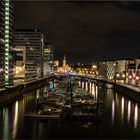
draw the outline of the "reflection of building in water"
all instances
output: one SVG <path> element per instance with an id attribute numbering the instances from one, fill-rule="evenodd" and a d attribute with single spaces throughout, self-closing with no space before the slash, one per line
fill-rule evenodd
<path id="1" fill-rule="evenodd" d="M 88 89 L 88 82 L 85 82 L 86 86 L 85 90 L 87 91 Z"/>
<path id="2" fill-rule="evenodd" d="M 139 105 L 135 104 L 134 115 L 134 128 L 137 128 L 138 120 L 138 106 Z"/>
<path id="3" fill-rule="evenodd" d="M 10 121 L 9 114 L 9 109 L 8 108 L 4 108 L 3 111 L 3 122 L 4 120 L 3 128 L 3 132 L 2 130 L 3 134 L 3 139 L 9 139 L 9 129 L 10 123 L 9 125 Z"/>
<path id="4" fill-rule="evenodd" d="M 122 121 L 123 123 L 125 116 L 129 124 L 132 123 L 133 123 L 135 129 L 136 128 L 138 127 L 139 115 L 140 115 L 139 108 L 137 103 L 134 103 L 129 100 L 126 98 L 122 96 L 118 95 L 118 97 L 114 99 L 115 98 L 112 98 L 108 97 L 113 95 L 109 94 L 107 95 L 108 100 L 107 100 L 109 104 L 110 100 L 112 101 L 112 105 L 111 120 L 113 125 L 114 121 L 114 120 L 117 114 L 117 120 L 118 119 L 119 119 L 118 117 L 120 117 L 121 123 Z"/>
<path id="5" fill-rule="evenodd" d="M 115 111 L 115 102 L 113 98 L 112 103 L 112 124 L 114 124 Z"/>
<path id="6" fill-rule="evenodd" d="M 14 114 L 14 118 L 13 127 L 12 138 L 14 138 L 15 139 L 17 134 L 17 130 L 18 118 L 18 101 L 16 101 L 15 106 L 14 112 L 15 110 Z"/>
<path id="7" fill-rule="evenodd" d="M 130 122 L 130 118 L 131 110 L 131 101 L 128 101 L 128 114 L 127 119 L 128 117 L 128 122 Z"/>
<path id="8" fill-rule="evenodd" d="M 121 104 L 121 119 L 123 122 L 124 112 L 124 97 L 122 97 Z"/>

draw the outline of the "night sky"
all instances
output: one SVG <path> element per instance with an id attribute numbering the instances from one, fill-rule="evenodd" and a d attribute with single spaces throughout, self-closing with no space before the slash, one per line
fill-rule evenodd
<path id="1" fill-rule="evenodd" d="M 96 1 L 88 2 L 74 2 L 55 1 L 51 2 L 46 0 L 41 2 L 35 1 L 18 1 L 14 2 L 15 8 L 15 29 L 24 29 L 35 28 L 39 29 L 43 34 L 44 32 L 46 42 L 50 41 L 53 43 L 55 50 L 55 59 L 62 60 L 65 53 L 69 63 L 75 63 L 79 62 L 88 63 L 96 61 L 106 60 L 111 59 L 140 58 L 140 2 L 94 2 Z"/>

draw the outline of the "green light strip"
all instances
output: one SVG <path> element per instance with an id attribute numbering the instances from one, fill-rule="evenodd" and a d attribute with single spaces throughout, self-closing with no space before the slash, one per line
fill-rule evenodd
<path id="1" fill-rule="evenodd" d="M 5 85 L 8 85 L 9 83 L 9 0 L 5 0 Z"/>

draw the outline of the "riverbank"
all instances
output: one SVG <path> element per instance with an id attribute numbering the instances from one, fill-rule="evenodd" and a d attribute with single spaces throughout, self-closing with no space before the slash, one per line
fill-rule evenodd
<path id="1" fill-rule="evenodd" d="M 2 88 L 0 91 L 0 106 L 1 106 L 10 100 L 21 96 L 26 93 L 37 89 L 48 84 L 49 82 L 49 81 L 53 80 L 53 76 L 48 76 L 50 77 L 42 78 L 41 78 L 37 80 L 31 81 L 17 85 L 10 86 L 5 88 Z"/>

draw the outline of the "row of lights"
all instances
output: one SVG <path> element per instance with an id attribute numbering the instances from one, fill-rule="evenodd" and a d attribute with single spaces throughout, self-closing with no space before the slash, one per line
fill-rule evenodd
<path id="1" fill-rule="evenodd" d="M 8 72 L 9 64 L 9 0 L 5 1 L 5 84 L 9 84 L 9 70 Z"/>
<path id="2" fill-rule="evenodd" d="M 135 76 L 137 77 L 133 77 L 134 78 L 137 80 L 139 80 L 140 78 L 139 76 Z M 132 75 L 129 75 L 128 77 L 130 80 L 131 78 L 132 80 Z"/>
<path id="3" fill-rule="evenodd" d="M 97 73 L 96 74 L 98 73 L 94 71 L 81 71 L 83 72 L 79 71 L 79 73 L 85 73 L 89 74 L 88 73 L 93 74 Z"/>
<path id="4" fill-rule="evenodd" d="M 133 77 L 134 78 L 137 80 L 139 80 L 140 78 L 139 76 L 135 76 L 137 77 Z M 129 75 L 128 77 L 130 80 L 131 78 L 132 80 L 132 75 Z M 121 74 L 116 74 L 116 78 L 117 76 L 119 79 L 120 75 Z M 122 76 L 124 79 L 126 77 L 124 73 Z"/>
<path id="5" fill-rule="evenodd" d="M 118 72 L 118 74 L 116 74 L 116 77 L 120 78 L 119 77 L 121 76 Z M 126 77 L 124 73 L 123 75 L 122 73 L 122 78 L 125 78 Z"/>

